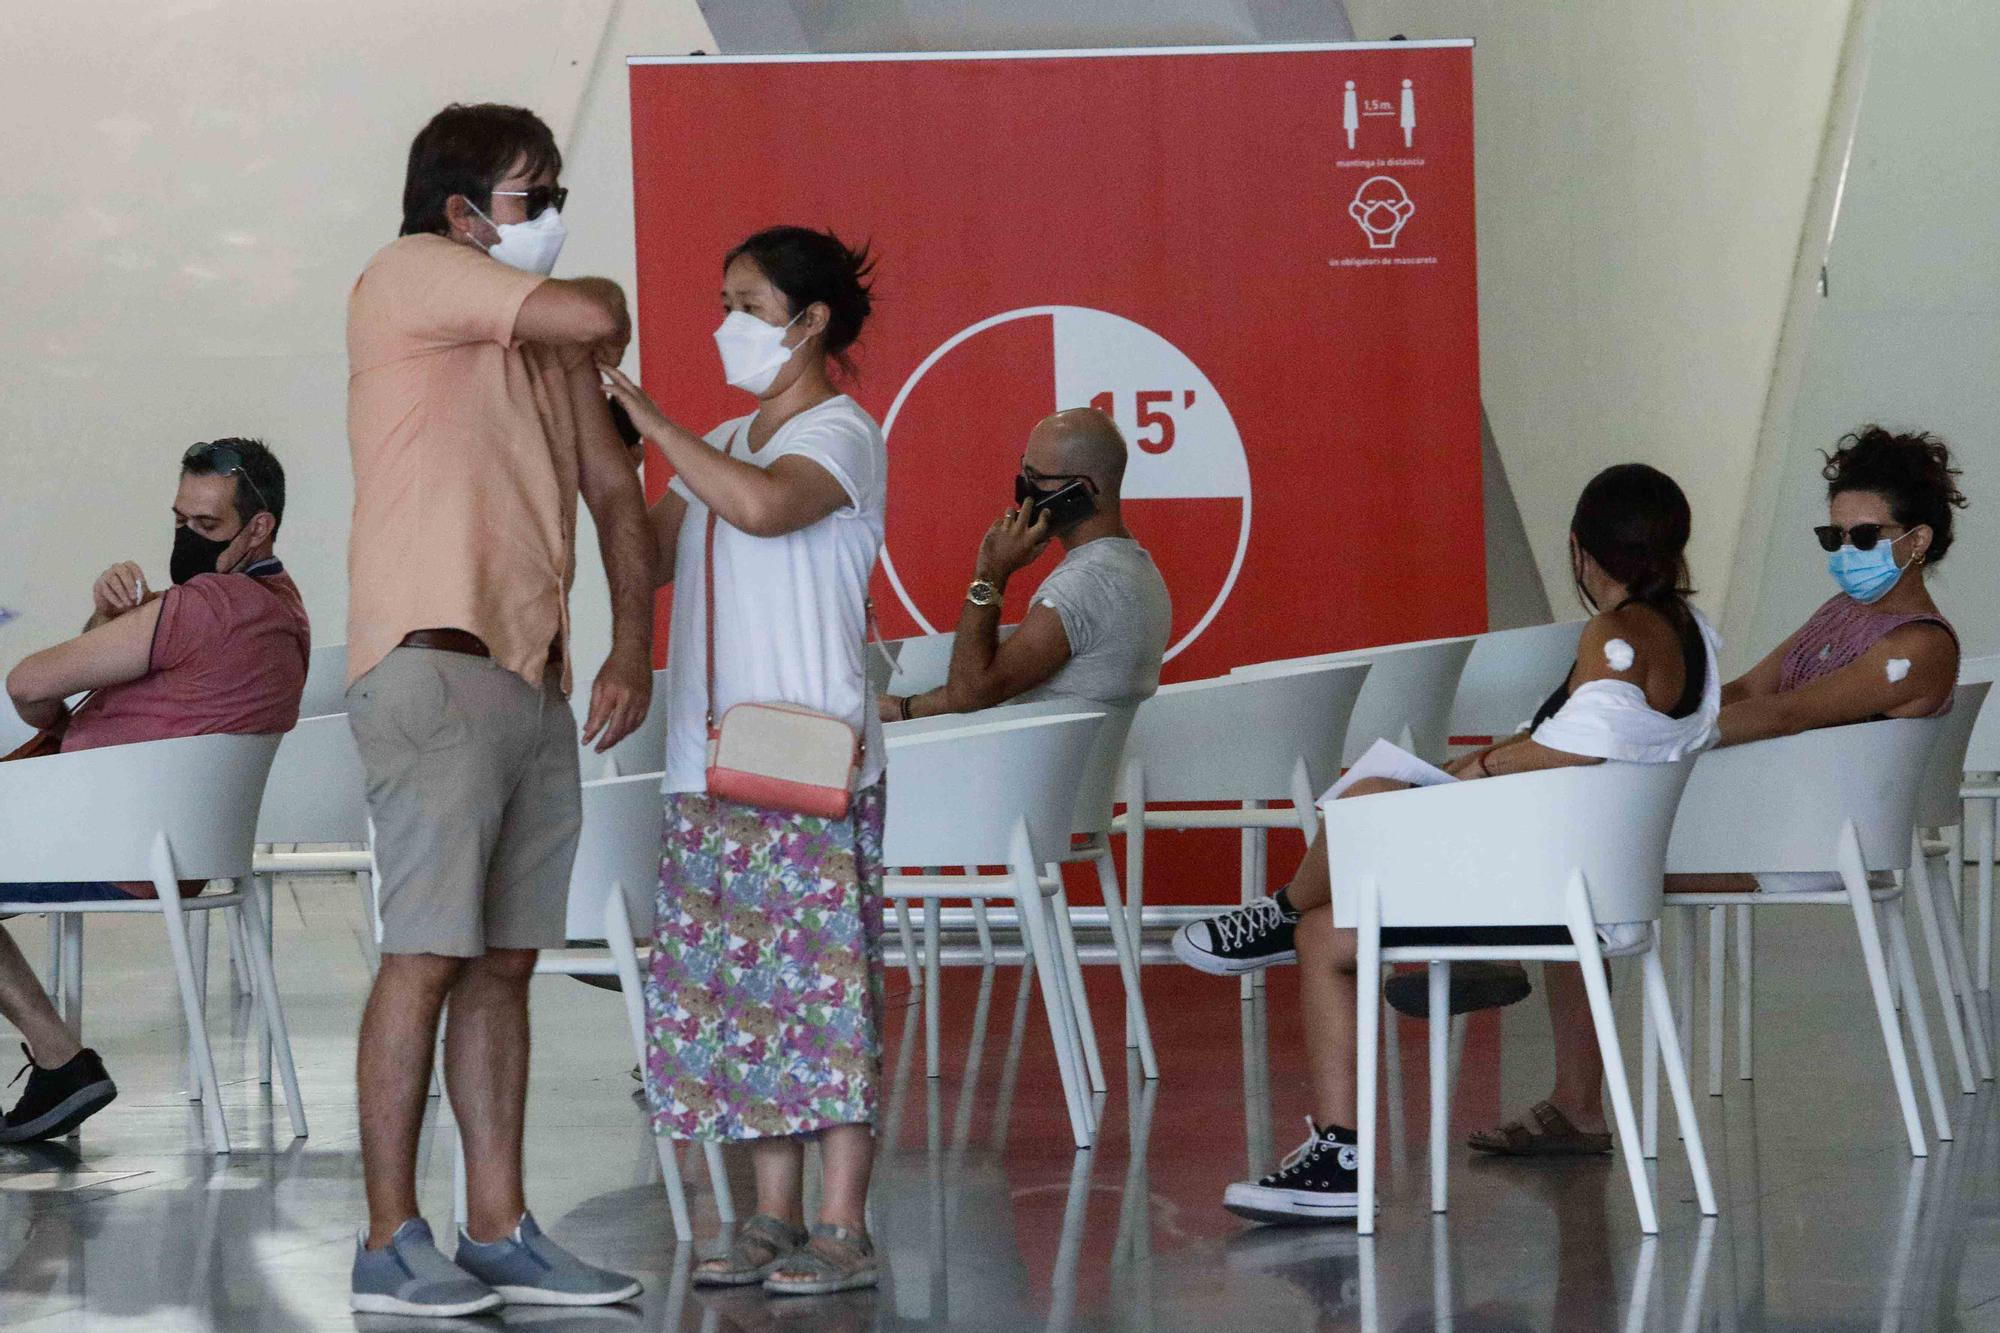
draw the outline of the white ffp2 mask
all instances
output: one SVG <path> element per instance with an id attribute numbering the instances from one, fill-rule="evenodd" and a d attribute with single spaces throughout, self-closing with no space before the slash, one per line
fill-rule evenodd
<path id="1" fill-rule="evenodd" d="M 499 240 L 486 251 L 489 257 L 516 269 L 545 276 L 551 273 L 566 239 L 567 232 L 558 209 L 548 206 L 535 218 L 527 222 L 503 224 L 495 223 L 475 206 L 473 210 L 495 227 Z"/>
<path id="2" fill-rule="evenodd" d="M 783 326 L 773 326 L 745 311 L 731 311 L 713 335 L 721 358 L 726 382 L 758 396 L 767 391 L 798 347 L 784 345 L 783 337 L 798 317 Z"/>

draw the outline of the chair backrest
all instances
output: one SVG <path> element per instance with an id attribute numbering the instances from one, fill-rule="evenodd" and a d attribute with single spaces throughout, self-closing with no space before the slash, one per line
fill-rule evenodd
<path id="1" fill-rule="evenodd" d="M 912 695 L 938 688 L 946 682 L 955 640 L 955 631 L 886 641 L 886 646 L 895 659 L 896 668 L 887 684 L 886 692 L 898 695 Z M 998 638 L 1004 641 L 1018 626 L 1009 624 L 998 627 Z"/>
<path id="2" fill-rule="evenodd" d="M 1166 685 L 1138 708 L 1126 745 L 1127 760 L 1143 763 L 1146 802 L 1292 800 L 1294 771 L 1302 758 L 1313 793 L 1322 790 L 1338 775 L 1344 739 L 1359 694 L 1372 667 L 1363 663 L 1289 668 Z"/>
<path id="3" fill-rule="evenodd" d="M 210 735 L 99 748 L 0 765 L 0 882 L 151 880 L 153 844 L 163 835 L 172 855 L 175 877 L 183 879 L 239 878 L 250 874 L 256 821 L 264 787 L 280 737 Z"/>
<path id="4" fill-rule="evenodd" d="M 1929 757 L 1947 718 L 1885 720 L 1821 729 L 1706 752 L 1699 756 L 1680 807 L 1667 858 L 1671 873 L 1820 872 L 1839 870 L 1836 851 L 1842 825 L 1853 822 L 1866 870 L 1905 869 L 1918 800 Z"/>
<path id="5" fill-rule="evenodd" d="M 1364 663 L 1372 667 L 1357 699 L 1345 739 L 1341 760 L 1343 767 L 1352 765 L 1379 739 L 1387 740 L 1434 764 L 1445 761 L 1452 711 L 1462 672 L 1477 640 L 1469 636 L 1378 647 L 1236 668 L 1232 674 L 1263 673 L 1299 666 Z"/>
<path id="6" fill-rule="evenodd" d="M 1971 732 L 1964 762 L 1967 772 L 2000 772 L 2000 709 L 1990 716 L 1983 713 Z M 1958 681 L 1961 686 L 2000 679 L 2000 654 L 1981 657 L 1961 659 Z"/>
<path id="7" fill-rule="evenodd" d="M 1070 712 L 893 736 L 886 740 L 888 771 L 884 863 L 892 867 L 998 865 L 1012 862 L 1014 830 L 1024 820 L 1037 865 L 1058 858 L 1069 846 L 1076 795 L 1105 714 Z"/>
<path id="8" fill-rule="evenodd" d="M 314 717 L 347 711 L 346 698 L 347 644 L 339 643 L 313 646 L 310 653 L 306 680 L 300 706 L 300 718 Z"/>
<path id="9" fill-rule="evenodd" d="M 872 639 L 864 648 L 864 664 L 870 699 L 889 691 L 895 677 L 903 640 L 877 641 Z"/>
<path id="10" fill-rule="evenodd" d="M 571 941 L 596 941 L 605 939 L 605 904 L 614 885 L 622 887 L 635 940 L 651 936 L 655 920 L 664 813 L 660 772 L 588 781 L 582 785 L 582 824 L 567 903 L 565 936 Z"/>
<path id="11" fill-rule="evenodd" d="M 1585 620 L 1491 632 L 1477 637 L 1460 679 L 1448 732 L 1454 736 L 1506 736 L 1528 720 L 1542 701 L 1562 682 L 1574 660 Z"/>
<path id="12" fill-rule="evenodd" d="M 606 753 L 600 754 L 592 747 L 582 745 L 581 725 L 588 715 L 590 692 L 588 688 L 578 688 L 572 695 L 571 706 L 578 722 L 579 768 L 584 781 L 635 774 L 660 773 L 664 764 L 668 714 L 667 671 L 663 669 L 653 673 L 649 712 L 641 725 Z"/>
<path id="13" fill-rule="evenodd" d="M 358 844 L 368 842 L 365 775 L 345 712 L 301 719 L 295 729 L 281 738 L 263 794 L 256 834 L 259 843 Z"/>
<path id="14" fill-rule="evenodd" d="M 1324 802 L 1336 927 L 1356 925 L 1356 887 L 1364 875 L 1376 879 L 1383 926 L 1510 926 L 1563 924 L 1570 878 L 1583 874 L 1596 922 L 1644 922 L 1660 916 L 1667 843 L 1692 760 L 1671 764 L 1608 763 L 1551 769 L 1499 778 Z"/>
<path id="15" fill-rule="evenodd" d="M 884 737 L 926 734 L 934 731 L 961 728 L 971 724 L 1007 721 L 1022 718 L 1056 716 L 1084 711 L 1101 711 L 1105 715 L 1078 788 L 1072 830 L 1079 834 L 1105 833 L 1113 828 L 1113 808 L 1121 796 L 1121 786 L 1128 736 L 1139 705 L 1114 705 L 1064 698 L 997 706 L 973 714 L 943 715 L 887 724 Z"/>
<path id="16" fill-rule="evenodd" d="M 1926 828 L 1948 828 L 1957 826 L 1963 820 L 1963 803 L 1959 794 L 1966 772 L 1968 748 L 1993 682 L 1981 681 L 1957 685 L 1952 709 L 1945 717 L 1925 771 L 1915 816 L 1917 825 Z"/>

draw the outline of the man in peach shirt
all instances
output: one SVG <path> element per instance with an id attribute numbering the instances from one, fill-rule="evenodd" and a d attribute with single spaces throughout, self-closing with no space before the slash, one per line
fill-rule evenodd
<path id="1" fill-rule="evenodd" d="M 409 156 L 401 237 L 372 257 L 349 297 L 349 432 L 356 486 L 349 564 L 349 716 L 365 770 L 381 875 L 382 962 L 361 1026 L 357 1076 L 369 1225 L 357 1247 L 349 1302 L 355 1311 L 441 1316 L 481 1313 L 503 1303 L 582 1306 L 629 1300 L 641 1285 L 576 1259 L 539 1231 L 523 1200 L 522 1151 L 529 1036 L 527 994 L 538 950 L 564 944 L 565 903 L 580 825 L 577 742 L 570 710 L 569 615 L 578 493 L 593 512 L 613 600 L 613 648 L 594 685 L 583 738 L 606 750 L 643 721 L 650 699 L 652 580 L 641 489 L 605 408 L 597 366 L 620 360 L 631 332 L 623 292 L 607 279 L 549 279 L 563 236 L 560 155 L 548 127 L 519 107 L 451 105 L 418 134 Z M 416 1209 L 415 1157 L 441 1011 L 449 1001 L 444 1074 L 466 1150 L 468 1220 L 448 1261 Z"/>

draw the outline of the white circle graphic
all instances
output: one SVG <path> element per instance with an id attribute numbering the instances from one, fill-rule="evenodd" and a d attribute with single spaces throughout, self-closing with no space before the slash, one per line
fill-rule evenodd
<path id="1" fill-rule="evenodd" d="M 1241 572 L 1251 529 L 1252 499 L 1248 464 L 1241 436 L 1222 398 L 1200 368 L 1178 348 L 1153 330 L 1116 314 L 1081 306 L 1045 305 L 1010 310 L 973 323 L 938 345 L 916 368 L 894 398 L 882 428 L 889 440 L 904 404 L 928 371 L 960 345 L 996 326 L 1023 319 L 1044 318 L 1052 320 L 1055 394 L 1048 411 L 1108 403 L 1131 448 L 1122 495 L 1126 500 L 1233 499 L 1241 502 L 1239 533 L 1227 575 L 1200 619 L 1164 654 L 1169 661 L 1200 637 L 1226 603 Z M 923 633 L 938 633 L 903 585 L 886 542 L 880 558 L 892 589 Z"/>

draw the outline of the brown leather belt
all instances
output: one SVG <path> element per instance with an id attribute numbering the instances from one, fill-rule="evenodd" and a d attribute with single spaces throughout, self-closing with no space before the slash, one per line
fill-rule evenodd
<path id="1" fill-rule="evenodd" d="M 478 636 L 462 630 L 441 628 L 412 631 L 402 638 L 400 645 L 449 652 L 483 658 L 491 657 L 489 649 Z"/>

